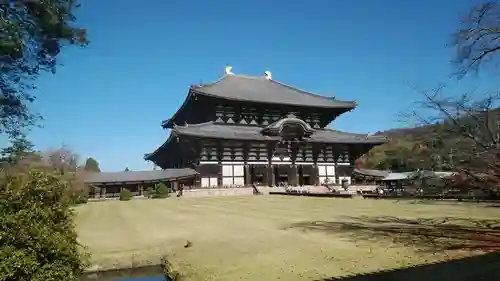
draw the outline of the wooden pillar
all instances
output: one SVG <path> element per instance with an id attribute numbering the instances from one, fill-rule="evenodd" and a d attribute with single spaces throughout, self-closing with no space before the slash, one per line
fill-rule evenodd
<path id="1" fill-rule="evenodd" d="M 89 186 L 93 191 L 93 196 L 94 198 L 98 198 L 100 197 L 101 187 L 91 185 Z"/>
<path id="2" fill-rule="evenodd" d="M 266 181 L 268 186 L 274 186 L 275 184 L 275 179 L 273 170 L 272 159 L 274 152 L 276 144 L 275 142 L 269 142 L 267 146 L 267 157 L 268 163 L 266 169 Z"/>
<path id="3" fill-rule="evenodd" d="M 143 194 L 143 186 L 141 183 L 139 186 L 139 191 L 138 189 L 139 194 L 137 195 L 142 196 Z"/>
<path id="4" fill-rule="evenodd" d="M 99 197 L 103 198 L 106 198 L 106 188 L 107 187 L 103 186 L 100 191 L 101 191 L 101 196 Z"/>
<path id="5" fill-rule="evenodd" d="M 295 164 L 291 164 L 290 167 L 288 177 L 289 184 L 292 186 L 297 186 L 298 184 L 298 172 L 297 167 Z"/>
<path id="6" fill-rule="evenodd" d="M 313 170 L 312 176 L 311 174 L 313 184 L 317 186 L 320 185 L 319 178 L 318 167 L 316 163 L 315 165 L 314 163 L 312 171 Z"/>
<path id="7" fill-rule="evenodd" d="M 172 190 L 174 191 L 178 191 L 179 187 L 179 184 L 177 180 L 174 180 L 172 183 Z"/>
<path id="8" fill-rule="evenodd" d="M 292 142 L 290 145 L 291 158 L 292 164 L 290 167 L 288 176 L 290 185 L 295 186 L 299 186 L 298 168 L 296 164 L 296 163 L 299 147 L 297 142 Z"/>
<path id="9" fill-rule="evenodd" d="M 274 179 L 273 166 L 269 164 L 267 165 L 266 166 L 266 170 L 265 174 L 266 178 L 266 182 L 267 186 L 271 186 L 270 187 L 274 186 Z"/>
<path id="10" fill-rule="evenodd" d="M 318 168 L 317 163 L 318 163 L 318 159 L 321 148 L 319 144 L 314 144 L 312 145 L 313 163 L 314 163 L 313 168 L 312 182 L 317 186 L 320 185 Z"/>
<path id="11" fill-rule="evenodd" d="M 223 185 L 223 180 L 222 169 L 223 171 L 222 164 L 222 158 L 224 148 L 223 145 L 222 141 L 218 140 L 216 144 L 216 156 L 219 168 L 217 178 L 217 187 L 222 187 Z"/>
<path id="12" fill-rule="evenodd" d="M 335 184 L 337 185 L 341 185 L 342 183 L 340 182 L 338 170 L 338 160 L 340 156 L 343 152 L 344 146 L 340 145 L 340 147 L 333 147 L 334 166 L 335 174 Z"/>
<path id="13" fill-rule="evenodd" d="M 251 179 L 252 179 L 251 170 L 251 166 L 247 164 L 247 165 L 244 166 L 244 175 L 245 177 L 244 184 L 248 186 L 248 185 L 252 185 L 253 183 Z"/>

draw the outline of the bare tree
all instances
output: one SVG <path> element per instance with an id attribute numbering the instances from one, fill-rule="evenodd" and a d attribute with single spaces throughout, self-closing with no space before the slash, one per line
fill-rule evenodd
<path id="1" fill-rule="evenodd" d="M 444 86 L 430 91 L 422 91 L 423 100 L 419 101 L 412 112 L 412 116 L 421 124 L 432 127 L 433 135 L 428 136 L 427 148 L 435 161 L 440 161 L 441 166 L 445 166 L 449 169 L 462 172 L 474 187 L 486 187 L 497 190 L 500 186 L 500 110 L 495 108 L 500 100 L 500 93 L 493 93 L 487 94 L 480 98 L 476 98 L 470 94 L 464 94 L 458 97 L 453 95 L 449 96 L 445 94 Z"/>
<path id="2" fill-rule="evenodd" d="M 412 117 L 416 119 L 418 123 L 432 127 L 433 136 L 429 136 L 426 146 L 430 150 L 434 160 L 450 169 L 462 172 L 472 185 L 496 189 L 500 188 L 500 109 L 497 109 L 500 99 L 500 92 L 486 93 L 479 95 L 467 93 L 459 95 L 447 95 L 443 86 L 429 91 L 420 91 L 423 97 L 412 112 Z M 500 3 L 496 1 L 487 1 L 473 6 L 467 14 L 461 19 L 459 28 L 452 36 L 451 47 L 455 49 L 455 57 L 453 63 L 460 78 L 472 71 L 476 73 L 488 63 L 493 63 L 500 53 Z"/>
<path id="3" fill-rule="evenodd" d="M 79 156 L 75 153 L 68 147 L 68 146 L 64 145 L 57 149 L 46 151 L 43 155 L 44 163 L 63 174 L 69 172 L 76 172 L 79 167 Z"/>
<path id="4" fill-rule="evenodd" d="M 456 55 L 453 61 L 458 70 L 456 74 L 461 77 L 471 71 L 478 71 L 480 67 L 486 62 L 491 62 L 495 59 L 495 55 L 500 52 L 500 3 L 497 1 L 487 1 L 473 6 L 467 14 L 462 18 L 460 28 L 453 34 L 450 46 L 456 49 Z"/>
<path id="5" fill-rule="evenodd" d="M 61 179 L 69 183 L 70 190 L 74 195 L 79 194 L 87 194 L 89 191 L 89 187 L 84 183 L 88 173 L 85 171 L 84 167 L 80 165 L 80 159 L 79 155 L 73 152 L 67 145 L 64 145 L 59 148 L 47 151 L 43 155 L 43 161 L 44 167 L 61 174 Z"/>

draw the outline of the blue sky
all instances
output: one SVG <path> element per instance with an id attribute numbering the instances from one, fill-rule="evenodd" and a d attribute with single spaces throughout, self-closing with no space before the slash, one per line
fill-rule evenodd
<path id="1" fill-rule="evenodd" d="M 328 0 L 306 1 L 275 0 L 229 1 L 150 0 L 146 1 L 110 0 L 84 0 L 78 14 L 78 24 L 88 29 L 91 44 L 85 49 L 65 49 L 60 58 L 62 64 L 55 75 L 43 74 L 37 82 L 37 100 L 32 109 L 44 116 L 43 128 L 34 130 L 29 136 L 40 150 L 57 147 L 64 143 L 84 158 L 90 156 L 96 158 L 104 171 L 122 170 L 127 166 L 132 170 L 150 169 L 151 165 L 142 159 L 144 153 L 153 151 L 167 139 L 169 132 L 160 127 L 161 121 L 170 117 L 183 102 L 190 84 L 213 81 L 222 76 L 225 64 L 231 65 L 236 74 L 260 75 L 266 70 L 271 70 L 274 79 L 317 93 L 358 102 L 359 106 L 356 110 L 341 117 L 332 123 L 332 128 L 353 132 L 373 132 L 399 126 L 397 114 L 409 107 L 418 96 L 410 84 L 429 89 L 440 83 L 451 83 L 453 91 L 478 87 L 480 81 L 476 78 L 465 79 L 459 83 L 449 80 L 448 76 L 452 70 L 449 62 L 454 52 L 445 46 L 450 34 L 457 26 L 460 13 L 466 11 L 476 0 L 423 1 L 371 0 L 350 1 Z M 482 79 L 481 86 L 492 84 Z"/>

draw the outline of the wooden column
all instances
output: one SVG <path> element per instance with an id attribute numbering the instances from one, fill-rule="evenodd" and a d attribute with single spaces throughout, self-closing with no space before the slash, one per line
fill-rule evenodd
<path id="1" fill-rule="evenodd" d="M 217 158 L 219 170 L 217 178 L 217 187 L 222 187 L 223 185 L 222 165 L 223 145 L 221 141 L 217 141 L 216 148 L 217 146 Z"/>
<path id="2" fill-rule="evenodd" d="M 142 196 L 143 194 L 143 186 L 141 183 L 139 186 L 139 194 L 137 195 Z"/>
<path id="3" fill-rule="evenodd" d="M 313 174 L 311 175 L 313 184 L 317 186 L 320 185 L 319 178 L 318 168 L 317 164 L 314 164 L 313 167 Z"/>
<path id="4" fill-rule="evenodd" d="M 101 196 L 99 197 L 103 198 L 106 198 L 106 188 L 107 187 L 103 186 L 100 191 L 101 191 Z"/>
<path id="5" fill-rule="evenodd" d="M 271 186 L 270 187 L 274 186 L 274 174 L 273 172 L 274 170 L 272 165 L 268 164 L 267 166 L 266 164 L 266 174 L 265 172 L 266 178 L 266 182 L 267 186 Z"/>
<path id="6" fill-rule="evenodd" d="M 342 184 L 339 179 L 338 166 L 338 161 L 339 157 L 343 151 L 344 147 L 342 144 L 339 148 L 339 146 L 334 146 L 333 149 L 334 164 L 335 174 L 335 184 L 337 185 Z"/>
<path id="7" fill-rule="evenodd" d="M 289 170 L 289 181 L 290 185 L 295 186 L 299 186 L 298 168 L 296 164 L 297 156 L 299 148 L 299 144 L 297 142 L 293 142 L 290 144 L 290 148 L 291 156 L 290 156 L 292 163 Z"/>
<path id="8" fill-rule="evenodd" d="M 314 185 L 320 185 L 319 178 L 318 168 L 317 164 L 320 151 L 321 148 L 319 144 L 312 144 L 313 164 L 314 162 L 313 169 L 313 175 L 311 175 L 313 178 L 312 182 L 313 180 Z"/>
<path id="9" fill-rule="evenodd" d="M 291 164 L 293 165 L 290 165 L 289 173 L 288 177 L 289 179 L 289 184 L 292 186 L 297 186 L 298 184 L 298 172 L 297 167 L 295 164 Z"/>
<path id="10" fill-rule="evenodd" d="M 252 180 L 251 169 L 250 165 L 246 164 L 244 167 L 244 172 L 245 180 L 244 184 L 248 186 L 253 184 Z"/>
<path id="11" fill-rule="evenodd" d="M 272 159 L 274 152 L 276 144 L 275 142 L 269 142 L 267 146 L 267 153 L 268 163 L 266 167 L 266 181 L 268 186 L 274 186 L 275 184 L 275 179 L 273 171 Z"/>
<path id="12" fill-rule="evenodd" d="M 98 198 L 100 197 L 101 187 L 94 186 L 90 185 L 89 188 L 91 188 L 93 190 L 93 194 L 94 198 Z"/>

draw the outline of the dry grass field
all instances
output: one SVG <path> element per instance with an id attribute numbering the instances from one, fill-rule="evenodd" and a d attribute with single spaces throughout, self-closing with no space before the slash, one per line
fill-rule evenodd
<path id="1" fill-rule="evenodd" d="M 470 250 L 464 251 L 464 247 L 471 249 L 484 242 L 464 240 L 483 228 L 490 220 L 500 218 L 500 208 L 477 204 L 471 204 L 361 199 L 348 199 L 270 196 L 247 196 L 243 197 L 232 197 L 150 200 L 95 202 L 78 207 L 76 221 L 79 238 L 92 254 L 93 265 L 100 268 L 125 267 L 157 263 L 162 255 L 167 254 L 170 260 L 187 276 L 186 280 L 333 280 L 327 278 L 409 266 L 459 257 L 472 254 Z M 184 248 L 185 240 L 192 241 L 192 247 Z M 483 249 L 489 245 L 479 245 Z"/>

